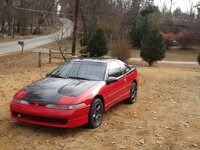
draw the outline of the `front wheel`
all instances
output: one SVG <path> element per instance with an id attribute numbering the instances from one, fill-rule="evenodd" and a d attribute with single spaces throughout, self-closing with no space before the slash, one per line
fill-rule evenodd
<path id="1" fill-rule="evenodd" d="M 103 104 L 101 100 L 102 99 L 96 98 L 92 101 L 92 103 L 90 107 L 90 111 L 88 117 L 88 126 L 93 129 L 99 127 L 101 124 L 103 117 Z"/>
<path id="2" fill-rule="evenodd" d="M 130 93 L 130 98 L 126 101 L 130 104 L 132 104 L 136 102 L 137 96 L 137 85 L 134 81 L 131 86 Z"/>

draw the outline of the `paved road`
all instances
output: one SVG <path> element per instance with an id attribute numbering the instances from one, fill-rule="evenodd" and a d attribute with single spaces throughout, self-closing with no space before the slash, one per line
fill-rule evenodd
<path id="1" fill-rule="evenodd" d="M 73 28 L 73 23 L 69 20 L 64 18 L 60 20 L 62 21 L 64 25 L 63 26 L 58 32 L 45 36 L 38 37 L 29 39 L 23 40 L 25 44 L 24 49 L 24 51 L 30 50 L 42 45 L 44 45 L 53 42 L 52 36 L 62 35 L 60 34 L 64 33 L 64 37 L 70 36 Z M 6 42 L 0 43 L 0 55 L 4 55 L 15 52 L 20 51 L 21 51 L 21 47 L 18 43 L 18 41 L 13 41 L 11 42 Z"/>
<path id="2" fill-rule="evenodd" d="M 169 64 L 173 64 L 186 65 L 197 65 L 198 63 L 197 62 L 193 62 L 181 61 L 166 61 L 162 60 L 164 61 L 158 61 L 158 63 Z M 132 58 L 129 60 L 134 61 L 142 61 L 142 59 L 140 58 Z"/>

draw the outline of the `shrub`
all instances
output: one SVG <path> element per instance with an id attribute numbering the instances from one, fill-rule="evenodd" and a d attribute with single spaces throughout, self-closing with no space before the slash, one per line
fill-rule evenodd
<path id="1" fill-rule="evenodd" d="M 194 41 L 193 45 L 198 46 L 196 47 L 200 47 L 200 32 L 196 32 L 194 35 Z"/>
<path id="2" fill-rule="evenodd" d="M 111 49 L 112 50 L 111 55 L 111 56 L 123 61 L 127 61 L 131 56 L 131 52 L 132 46 L 130 42 L 128 40 L 124 39 L 118 39 L 113 45 Z"/>
<path id="3" fill-rule="evenodd" d="M 90 52 L 90 56 L 93 57 L 97 57 L 102 56 L 107 54 L 108 50 L 106 37 L 102 28 L 99 28 L 92 36 L 89 41 L 87 46 L 87 50 Z"/>
<path id="4" fill-rule="evenodd" d="M 195 40 L 195 37 L 193 33 L 191 32 L 183 31 L 185 32 L 179 32 L 176 37 L 177 42 L 179 43 L 180 47 L 184 49 L 188 49 L 191 48 L 191 45 L 194 44 Z"/>
<path id="5" fill-rule="evenodd" d="M 197 61 L 200 66 L 200 53 L 197 58 Z"/>
<path id="6" fill-rule="evenodd" d="M 175 34 L 171 33 L 161 33 L 162 36 L 165 42 L 165 46 L 168 51 L 170 48 L 170 46 L 172 46 L 174 42 L 176 37 Z"/>
<path id="7" fill-rule="evenodd" d="M 140 55 L 144 61 L 145 61 L 150 65 L 148 66 L 152 66 L 153 63 L 159 60 L 162 60 L 165 56 L 164 40 L 163 39 L 161 35 L 158 30 L 159 29 L 154 29 L 150 31 L 150 33 L 145 40 L 143 45 L 141 51 Z"/>

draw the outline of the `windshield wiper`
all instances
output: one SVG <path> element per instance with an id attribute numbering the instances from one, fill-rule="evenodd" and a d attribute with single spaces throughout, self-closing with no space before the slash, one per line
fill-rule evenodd
<path id="1" fill-rule="evenodd" d="M 55 75 L 57 74 L 53 75 L 55 74 L 51 74 L 48 76 L 55 78 L 65 78 L 61 76 L 59 75 Z"/>
<path id="2" fill-rule="evenodd" d="M 71 76 L 67 77 L 70 79 L 74 79 L 85 80 L 90 80 L 90 79 L 82 77 L 78 77 Z"/>

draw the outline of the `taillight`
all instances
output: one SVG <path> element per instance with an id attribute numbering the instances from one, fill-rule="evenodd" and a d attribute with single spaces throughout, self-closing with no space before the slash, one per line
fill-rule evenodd
<path id="1" fill-rule="evenodd" d="M 21 90 L 19 91 L 15 94 L 13 98 L 20 100 L 23 99 L 28 92 L 29 91 Z"/>

